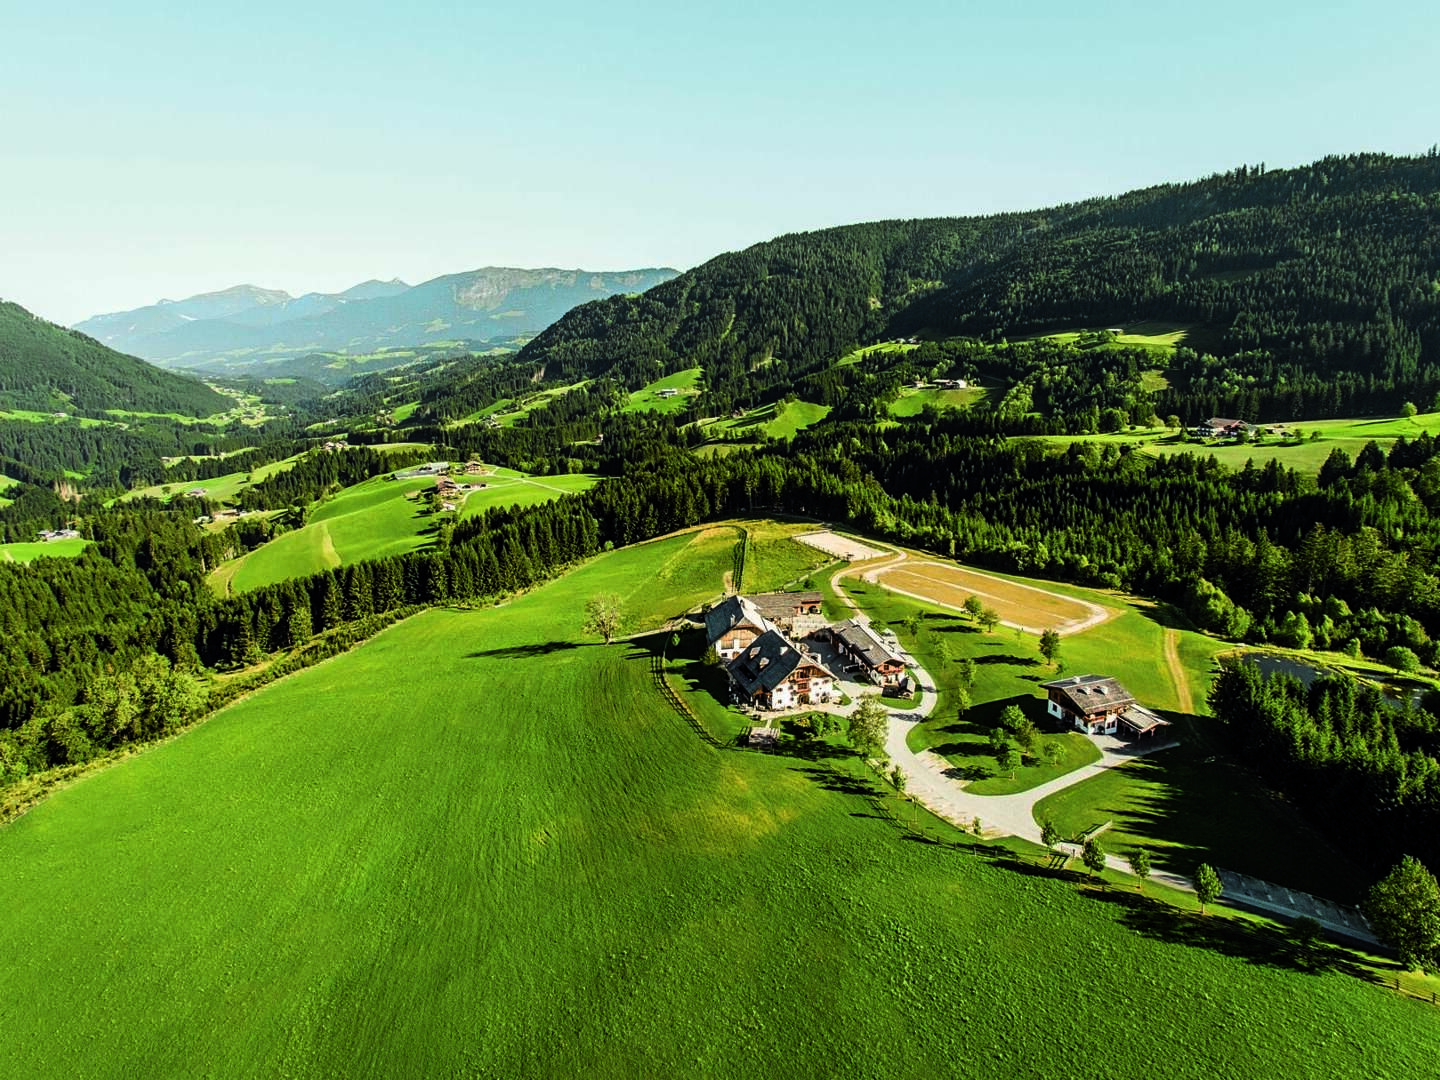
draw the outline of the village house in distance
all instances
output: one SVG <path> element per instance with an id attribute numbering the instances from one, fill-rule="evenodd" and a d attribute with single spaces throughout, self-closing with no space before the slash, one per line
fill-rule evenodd
<path id="1" fill-rule="evenodd" d="M 1070 724 L 1077 730 L 1090 735 L 1119 734 L 1135 737 L 1150 735 L 1170 724 L 1150 710 L 1145 708 L 1114 678 L 1088 674 L 1075 676 L 1043 684 L 1048 696 L 1047 710 L 1051 716 Z"/>
<path id="2" fill-rule="evenodd" d="M 726 669 L 734 702 L 763 709 L 778 710 L 832 702 L 838 695 L 839 679 L 816 655 L 809 643 L 827 642 L 846 666 L 880 687 L 898 685 L 904 676 L 904 663 L 879 634 L 854 619 L 832 626 L 824 616 L 819 592 L 778 592 L 750 596 L 730 595 L 705 613 L 706 639 Z"/>

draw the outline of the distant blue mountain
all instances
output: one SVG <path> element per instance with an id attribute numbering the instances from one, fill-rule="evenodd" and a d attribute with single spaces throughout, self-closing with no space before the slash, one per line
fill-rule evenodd
<path id="1" fill-rule="evenodd" d="M 113 348 L 166 366 L 232 371 L 260 364 L 271 376 L 284 374 L 284 360 L 318 352 L 365 354 L 379 350 L 447 342 L 482 342 L 533 336 L 579 304 L 623 293 L 638 293 L 676 277 L 678 272 L 664 267 L 612 272 L 554 269 L 488 268 L 443 276 L 414 286 L 398 281 L 365 281 L 337 294 L 309 293 L 301 296 L 245 285 L 123 312 L 95 316 L 74 327 Z"/>

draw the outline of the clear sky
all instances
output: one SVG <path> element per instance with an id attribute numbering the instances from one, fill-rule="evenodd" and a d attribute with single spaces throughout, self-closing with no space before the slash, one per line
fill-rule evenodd
<path id="1" fill-rule="evenodd" d="M 232 3 L 42 3 L 0 0 L 0 295 L 60 322 L 245 282 L 297 291 L 341 289 L 369 277 L 415 280 L 484 265 L 681 268 L 783 232 L 885 217 L 955 215 L 1030 207 L 1263 161 L 1274 168 L 1359 149 L 1418 154 L 1440 138 L 1440 4 L 1363 0 L 1056 3 L 733 0 L 726 4 L 612 3 Z"/>

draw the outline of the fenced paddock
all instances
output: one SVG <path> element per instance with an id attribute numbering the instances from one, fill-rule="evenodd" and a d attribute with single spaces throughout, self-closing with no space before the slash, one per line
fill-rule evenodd
<path id="1" fill-rule="evenodd" d="M 803 543 L 835 557 L 857 561 L 879 558 L 892 554 L 891 552 L 871 547 L 851 538 L 826 530 L 800 534 L 792 538 L 797 541 Z"/>
<path id="2" fill-rule="evenodd" d="M 902 595 L 952 610 L 962 610 L 966 599 L 973 595 L 998 613 L 1003 624 L 1036 633 L 1051 627 L 1063 635 L 1086 630 L 1108 619 L 1114 613 L 1098 605 L 939 561 L 908 561 L 867 574 L 865 578 Z"/>

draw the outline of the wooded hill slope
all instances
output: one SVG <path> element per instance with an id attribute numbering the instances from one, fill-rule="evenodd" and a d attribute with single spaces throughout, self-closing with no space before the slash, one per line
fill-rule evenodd
<path id="1" fill-rule="evenodd" d="M 195 379 L 162 370 L 137 358 L 117 352 L 84 335 L 40 319 L 15 303 L 0 302 L 0 407 L 88 415 L 95 415 L 111 409 L 205 417 L 228 410 L 232 402 Z"/>
<path id="2" fill-rule="evenodd" d="M 550 378 L 578 379 L 611 372 L 632 387 L 698 362 L 704 369 L 711 412 L 775 396 L 859 344 L 898 334 L 972 335 L 984 339 L 1080 326 L 1103 327 L 1142 319 L 1206 325 L 1219 366 L 1188 349 L 1177 353 L 1174 375 L 1196 393 L 1226 379 L 1264 388 L 1306 389 L 1321 409 L 1332 399 L 1336 408 L 1356 393 L 1410 395 L 1440 383 L 1440 153 L 1417 157 L 1349 155 L 1279 172 L 1247 167 L 1192 183 L 1170 184 L 1038 211 L 981 217 L 879 222 L 786 236 L 717 258 L 639 296 L 620 296 L 578 307 L 537 337 L 520 355 Z"/>

